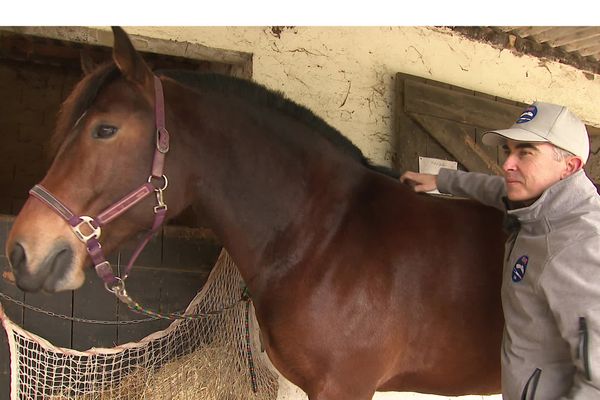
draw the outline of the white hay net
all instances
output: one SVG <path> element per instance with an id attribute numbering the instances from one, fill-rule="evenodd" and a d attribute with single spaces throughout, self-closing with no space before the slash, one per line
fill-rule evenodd
<path id="1" fill-rule="evenodd" d="M 11 399 L 86 400 L 109 400 L 200 399 L 215 400 L 254 399 L 258 400 L 277 399 L 277 376 L 264 361 L 257 338 L 258 329 L 249 304 L 243 301 L 219 314 L 191 320 L 177 320 L 166 329 L 155 333 L 135 343 L 129 343 L 113 348 L 95 348 L 82 352 L 54 346 L 47 341 L 21 328 L 8 319 L 0 307 L 0 315 L 8 336 L 11 358 Z M 225 251 L 223 251 L 201 292 L 196 296 L 187 309 L 188 314 L 208 313 L 229 306 L 240 299 L 243 282 L 235 266 Z"/>

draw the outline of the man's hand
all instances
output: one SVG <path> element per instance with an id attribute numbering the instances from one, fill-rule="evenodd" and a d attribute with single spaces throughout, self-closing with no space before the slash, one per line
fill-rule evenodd
<path id="1" fill-rule="evenodd" d="M 437 189 L 437 175 L 417 173 L 411 171 L 407 171 L 400 176 L 400 182 L 408 185 L 412 187 L 415 192 L 426 192 Z"/>

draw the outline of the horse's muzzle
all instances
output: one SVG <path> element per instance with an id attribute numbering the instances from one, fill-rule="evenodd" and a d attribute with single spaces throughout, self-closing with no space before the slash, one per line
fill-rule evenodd
<path id="1" fill-rule="evenodd" d="M 65 280 L 69 273 L 73 259 L 73 252 L 69 246 L 57 246 L 53 252 L 37 266 L 29 265 L 26 250 L 20 243 L 15 243 L 9 255 L 10 264 L 11 264 L 17 287 L 26 292 L 37 292 L 41 290 L 52 293 L 62 290 L 65 285 Z"/>

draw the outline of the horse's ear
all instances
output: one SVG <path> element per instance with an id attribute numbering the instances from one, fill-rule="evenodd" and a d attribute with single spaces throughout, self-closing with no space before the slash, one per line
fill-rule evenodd
<path id="1" fill-rule="evenodd" d="M 91 73 L 97 66 L 93 59 L 92 58 L 89 52 L 83 49 L 80 53 L 80 65 L 84 75 L 87 75 Z"/>
<path id="2" fill-rule="evenodd" d="M 145 88 L 153 88 L 153 73 L 145 62 L 140 54 L 136 51 L 127 34 L 121 27 L 112 27 L 114 38 L 113 58 L 117 66 L 125 78 L 133 82 L 141 85 Z"/>

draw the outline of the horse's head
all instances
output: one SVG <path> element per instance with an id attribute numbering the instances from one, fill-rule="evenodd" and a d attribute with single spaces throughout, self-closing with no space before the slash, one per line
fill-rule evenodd
<path id="1" fill-rule="evenodd" d="M 154 103 L 154 76 L 123 30 L 115 27 L 114 62 L 100 67 L 83 78 L 63 104 L 53 139 L 57 149 L 54 161 L 40 184 L 77 216 L 96 216 L 116 201 L 148 180 L 153 160 L 156 138 Z M 45 203 L 34 197 L 29 197 L 18 215 L 9 236 L 6 249 L 18 286 L 25 291 L 43 290 L 53 292 L 78 288 L 84 281 L 84 267 L 90 263 L 86 247 L 76 236 L 69 223 Z M 150 227 L 154 217 L 153 208 L 156 203 L 155 196 L 148 196 L 140 203 L 102 229 L 101 241 L 104 252 L 108 252 L 127 239 Z"/>

